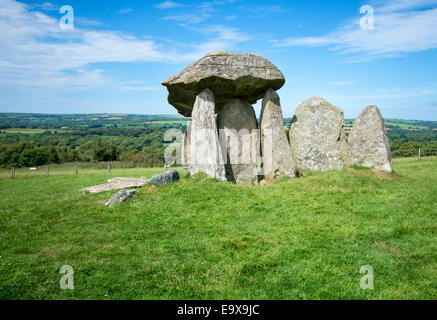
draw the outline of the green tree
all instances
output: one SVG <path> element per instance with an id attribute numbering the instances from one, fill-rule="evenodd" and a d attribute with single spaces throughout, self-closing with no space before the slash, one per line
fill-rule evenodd
<path id="1" fill-rule="evenodd" d="M 32 167 L 47 164 L 48 162 L 48 155 L 45 149 L 41 148 L 36 148 L 32 149 L 27 149 L 22 152 L 18 160 L 18 162 L 19 166 Z"/>

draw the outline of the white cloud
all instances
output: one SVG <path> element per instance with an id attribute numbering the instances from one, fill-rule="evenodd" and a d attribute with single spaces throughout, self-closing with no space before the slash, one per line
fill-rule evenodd
<path id="1" fill-rule="evenodd" d="M 165 1 L 160 3 L 159 3 L 154 6 L 155 8 L 160 9 L 168 9 L 180 7 L 184 6 L 182 4 L 171 1 Z"/>
<path id="2" fill-rule="evenodd" d="M 217 7 L 225 5 L 234 3 L 236 0 L 217 0 L 213 1 L 205 1 L 195 6 L 191 6 L 188 10 L 183 10 L 185 11 L 173 15 L 169 15 L 163 18 L 163 20 L 171 20 L 179 22 L 184 26 L 198 24 L 210 18 L 212 12 L 218 11 Z M 160 4 L 164 6 L 159 9 L 174 8 L 173 2 L 165 2 Z M 186 7 L 184 5 L 177 4 L 177 7 Z M 170 7 L 166 7 L 171 3 L 173 5 Z M 166 4 L 165 6 L 162 4 Z"/>
<path id="3" fill-rule="evenodd" d="M 79 17 L 75 18 L 75 23 L 80 26 L 100 26 L 104 24 L 102 22 L 87 18 L 82 17 Z"/>
<path id="4" fill-rule="evenodd" d="M 59 11 L 60 7 L 60 6 L 49 2 L 45 2 L 41 4 L 32 4 L 28 6 L 29 8 L 34 9 L 40 9 L 46 11 Z"/>
<path id="5" fill-rule="evenodd" d="M 93 65 L 97 63 L 128 62 L 145 62 L 186 63 L 199 58 L 210 51 L 231 49 L 236 43 L 246 41 L 251 38 L 235 29 L 219 26 L 206 27 L 202 29 L 192 29 L 193 32 L 204 32 L 206 40 L 198 43 L 158 43 L 154 40 L 115 31 L 80 29 L 81 24 L 96 25 L 90 20 L 84 20 L 80 17 L 76 17 L 76 28 L 72 30 L 64 30 L 59 27 L 59 20 L 37 11 L 32 10 L 25 4 L 12 0 L 0 0 L 0 7 L 0 55 L 0 85 L 5 90 L 9 88 L 46 88 L 67 90 L 72 89 L 90 89 L 94 87 L 107 85 L 112 81 L 117 84 L 116 79 L 111 79 L 106 76 L 104 70 L 97 70 Z M 152 87 L 141 87 L 141 90 L 150 90 Z"/>
<path id="6" fill-rule="evenodd" d="M 133 11 L 131 8 L 127 7 L 128 8 L 124 8 L 117 11 L 118 14 L 125 14 L 129 13 Z"/>
<path id="7" fill-rule="evenodd" d="M 204 21 L 210 17 L 210 15 L 206 13 L 198 13 L 190 14 L 192 13 L 189 13 L 185 14 L 180 14 L 169 16 L 164 17 L 163 19 L 166 20 L 171 20 L 179 22 L 183 22 L 185 24 L 197 24 Z"/>
<path id="8" fill-rule="evenodd" d="M 374 2 L 380 12 L 389 12 L 409 10 L 414 9 L 418 9 L 429 8 L 436 4 L 437 4 L 437 0 L 395 0 L 385 1 L 387 0 L 381 1 Z"/>
<path id="9" fill-rule="evenodd" d="M 353 60 L 357 61 L 396 56 L 412 52 L 422 51 L 437 48 L 437 38 L 434 31 L 437 30 L 437 8 L 427 8 L 419 10 L 411 10 L 437 4 L 437 0 L 409 0 L 407 1 L 391 1 L 380 7 L 375 7 L 374 30 L 364 30 L 360 28 L 360 15 L 345 24 L 344 26 L 323 36 L 307 37 L 292 37 L 278 41 L 274 41 L 275 45 L 281 47 L 304 46 L 316 47 L 317 46 L 326 46 L 334 50 L 344 53 L 352 54 Z"/>

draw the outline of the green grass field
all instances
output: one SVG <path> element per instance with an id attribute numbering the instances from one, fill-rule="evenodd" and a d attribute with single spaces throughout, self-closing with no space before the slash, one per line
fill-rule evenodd
<path id="1" fill-rule="evenodd" d="M 76 176 L 75 166 L 78 165 L 78 175 L 95 175 L 101 174 L 105 175 L 107 172 L 107 163 L 101 162 L 97 163 L 78 163 L 73 165 L 69 163 L 49 166 L 49 177 L 60 176 Z M 125 176 L 136 176 L 139 174 L 148 175 L 152 172 L 160 172 L 162 171 L 161 167 L 154 169 L 137 168 L 127 169 L 122 167 L 132 167 L 132 165 L 127 163 L 117 163 L 111 162 L 111 175 L 107 177 L 124 175 Z M 15 168 L 15 178 L 31 178 L 46 177 L 46 166 L 40 166 L 34 171 L 29 168 Z M 0 179 L 10 179 L 12 174 L 11 169 L 9 168 L 0 168 Z"/>
<path id="2" fill-rule="evenodd" d="M 395 161 L 395 174 L 384 174 L 365 169 L 349 168 L 339 172 L 326 172 L 289 180 L 284 179 L 267 186 L 239 186 L 200 177 L 184 178 L 176 184 L 155 188 L 143 187 L 137 197 L 108 209 L 101 204 L 110 197 L 110 193 L 90 195 L 78 192 L 81 188 L 104 182 L 110 176 L 150 176 L 163 169 L 118 169 L 109 175 L 104 170 L 77 176 L 0 179 L 2 198 L 0 206 L 0 299 L 437 299 L 437 158 L 418 160 L 411 159 Z M 61 290 L 59 270 L 64 264 L 74 267 L 74 290 Z M 360 290 L 360 267 L 368 264 L 374 268 L 374 290 Z"/>

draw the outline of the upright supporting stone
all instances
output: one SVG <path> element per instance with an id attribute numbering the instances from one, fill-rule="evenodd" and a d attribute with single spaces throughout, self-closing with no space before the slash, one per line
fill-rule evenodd
<path id="1" fill-rule="evenodd" d="M 279 97 L 275 90 L 269 89 L 266 93 L 263 100 L 262 105 L 260 121 L 261 143 L 261 151 L 263 163 L 263 170 L 264 176 L 267 181 L 271 181 L 284 176 L 289 177 L 295 177 L 295 171 L 293 159 L 289 143 L 284 130 L 283 123 L 283 116 Z"/>
<path id="2" fill-rule="evenodd" d="M 344 118 L 343 111 L 339 108 L 332 105 L 320 97 L 312 97 L 299 105 L 295 112 L 289 132 L 289 139 L 292 152 L 297 169 L 301 175 L 311 171 L 339 170 L 348 164 L 347 144 L 345 139 L 344 126 Z"/>
<path id="3" fill-rule="evenodd" d="M 45 174 L 47 178 L 49 175 L 49 166 L 46 166 L 45 170 Z"/>
<path id="4" fill-rule="evenodd" d="M 15 178 L 15 169 L 13 166 L 11 169 L 11 178 Z"/>
<path id="5" fill-rule="evenodd" d="M 111 165 L 108 164 L 107 167 L 107 172 L 108 174 L 111 173 Z"/>
<path id="6" fill-rule="evenodd" d="M 379 109 L 375 106 L 368 106 L 361 112 L 355 121 L 353 127 L 349 136 L 348 141 L 351 163 L 354 164 L 390 172 L 392 171 L 392 157 L 384 122 Z"/>
<path id="7" fill-rule="evenodd" d="M 184 174 L 189 173 L 189 166 L 190 162 L 188 149 L 189 150 L 190 149 L 191 129 L 191 121 L 190 121 L 187 126 L 186 130 L 182 136 L 181 147 L 181 162 L 183 169 Z"/>
<path id="8" fill-rule="evenodd" d="M 228 180 L 241 184 L 249 184 L 258 181 L 258 170 L 257 166 L 260 161 L 260 148 L 259 141 L 258 126 L 255 113 L 252 107 L 246 100 L 234 99 L 225 105 L 218 115 L 218 124 L 223 155 L 226 160 L 226 176 Z"/>
<path id="9" fill-rule="evenodd" d="M 192 175 L 197 173 L 204 172 L 209 176 L 221 180 L 226 180 L 224 164 L 221 154 L 217 128 L 214 114 L 215 112 L 214 96 L 211 90 L 205 88 L 196 98 L 192 113 L 191 132 L 187 138 L 188 151 L 187 158 L 189 170 Z"/>

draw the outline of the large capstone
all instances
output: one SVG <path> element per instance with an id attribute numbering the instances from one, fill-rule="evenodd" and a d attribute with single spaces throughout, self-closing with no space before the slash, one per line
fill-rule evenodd
<path id="1" fill-rule="evenodd" d="M 196 98 L 194 105 L 192 114 L 191 129 L 189 132 L 189 138 L 187 138 L 188 146 L 188 152 L 187 157 L 189 172 L 193 175 L 202 172 L 213 178 L 226 181 L 224 163 L 220 147 L 218 133 L 214 111 L 214 96 L 211 90 L 205 88 Z"/>
<path id="2" fill-rule="evenodd" d="M 320 97 L 313 97 L 299 104 L 290 126 L 289 135 L 289 139 L 294 161 L 300 174 L 304 174 L 313 171 L 341 170 L 348 163 L 347 154 L 347 144 L 345 140 L 344 125 L 344 116 L 341 109 L 332 105 Z"/>
<path id="3" fill-rule="evenodd" d="M 392 157 L 384 122 L 381 113 L 377 106 L 368 106 L 361 112 L 355 121 L 348 139 L 348 141 L 351 163 L 355 165 L 359 165 L 385 171 L 392 172 Z"/>
<path id="4" fill-rule="evenodd" d="M 260 56 L 252 54 L 219 51 L 210 53 L 192 64 L 179 73 L 171 77 L 162 83 L 169 90 L 168 102 L 176 108 L 180 114 L 190 117 L 196 97 L 203 89 L 208 88 L 213 91 L 215 99 L 215 113 L 219 113 L 225 104 L 236 98 L 243 99 L 252 104 L 264 96 L 266 90 L 270 88 L 276 90 L 280 89 L 285 82 L 284 76 L 279 69 L 266 59 Z"/>
<path id="5" fill-rule="evenodd" d="M 226 104 L 218 115 L 217 120 L 219 129 L 220 141 L 224 160 L 225 158 L 226 176 L 228 181 L 232 181 L 241 184 L 248 184 L 257 182 L 258 178 L 258 170 L 257 166 L 260 161 L 260 150 L 257 120 L 252 106 L 247 101 L 239 99 L 234 99 Z"/>
<path id="6" fill-rule="evenodd" d="M 289 143 L 284 130 L 284 124 L 282 111 L 279 97 L 275 91 L 270 88 L 266 93 L 263 100 L 262 105 L 260 121 L 261 145 L 261 150 L 263 166 L 263 174 L 266 180 L 272 181 L 281 177 L 295 177 L 295 171 L 293 159 Z"/>

